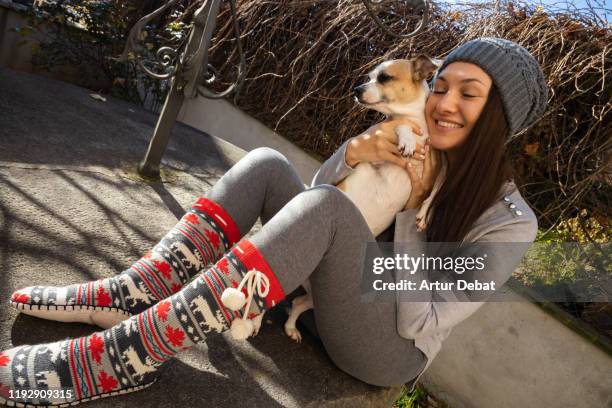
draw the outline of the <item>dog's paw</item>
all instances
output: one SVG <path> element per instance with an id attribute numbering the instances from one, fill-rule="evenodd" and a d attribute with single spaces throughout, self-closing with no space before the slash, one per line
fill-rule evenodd
<path id="1" fill-rule="evenodd" d="M 302 339 L 300 331 L 295 327 L 291 327 L 285 326 L 285 332 L 290 338 L 300 344 Z"/>
<path id="2" fill-rule="evenodd" d="M 292 302 L 292 309 L 295 309 L 301 307 L 308 299 L 308 294 L 300 296 L 299 296 L 293 299 Z"/>
<path id="3" fill-rule="evenodd" d="M 405 125 L 399 125 L 395 130 L 396 134 L 398 137 L 398 149 L 400 153 L 403 157 L 407 157 L 413 155 L 416 149 L 417 141 L 415 136 L 412 130 L 409 126 Z"/>
<path id="4" fill-rule="evenodd" d="M 422 232 L 425 231 L 426 227 L 426 222 L 421 218 L 417 218 L 416 221 L 416 228 L 418 232 Z"/>
<path id="5" fill-rule="evenodd" d="M 251 336 L 254 337 L 257 335 L 261 327 L 264 314 L 265 313 L 262 313 L 251 319 L 253 323 L 254 328 L 253 332 Z"/>

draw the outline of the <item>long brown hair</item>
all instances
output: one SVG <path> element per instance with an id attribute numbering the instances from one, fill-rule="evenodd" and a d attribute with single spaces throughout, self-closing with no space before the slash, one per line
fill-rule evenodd
<path id="1" fill-rule="evenodd" d="M 461 158 L 447 168 L 447 177 L 439 191 L 432 200 L 431 211 L 427 229 L 427 239 L 431 242 L 461 242 L 479 216 L 495 201 L 504 182 L 512 177 L 512 171 L 505 154 L 505 144 L 509 132 L 500 97 L 496 87 L 492 85 L 485 105 L 468 138 L 458 149 L 457 156 Z"/>

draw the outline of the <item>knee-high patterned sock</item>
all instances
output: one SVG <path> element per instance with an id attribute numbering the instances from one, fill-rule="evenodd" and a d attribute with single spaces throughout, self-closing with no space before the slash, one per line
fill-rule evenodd
<path id="1" fill-rule="evenodd" d="M 55 399 L 51 402 L 73 403 L 101 397 L 136 391 L 149 385 L 156 380 L 158 368 L 176 353 L 204 340 L 214 333 L 220 333 L 228 329 L 240 316 L 241 312 L 230 310 L 223 305 L 221 298 L 225 289 L 240 287 L 240 283 L 247 274 L 246 281 L 253 274 L 247 272 L 256 269 L 262 273 L 265 288 L 254 289 L 253 285 L 245 285 L 254 296 L 249 315 L 260 313 L 279 302 L 285 295 L 276 277 L 259 251 L 247 240 L 242 240 L 213 266 L 180 291 L 143 312 L 128 319 L 109 329 L 81 338 L 34 346 L 21 346 L 0 353 L 0 402 L 15 401 L 9 397 L 18 389 L 53 390 L 73 391 L 69 398 Z M 38 405 L 49 403 L 49 399 L 29 399 L 28 403 Z"/>
<path id="2" fill-rule="evenodd" d="M 111 327 L 120 321 L 145 310 L 157 302 L 180 290 L 192 277 L 216 260 L 241 238 L 239 229 L 226 211 L 213 201 L 202 196 L 159 243 L 128 269 L 120 274 L 111 278 L 63 287 L 35 286 L 18 290 L 12 294 L 11 304 L 24 313 L 47 319 L 66 321 L 75 321 L 96 324 L 102 327 Z"/>

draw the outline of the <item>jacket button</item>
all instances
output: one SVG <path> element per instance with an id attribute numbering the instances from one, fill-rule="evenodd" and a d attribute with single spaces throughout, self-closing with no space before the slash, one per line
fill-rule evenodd
<path id="1" fill-rule="evenodd" d="M 522 215 L 522 211 L 519 210 L 515 211 L 515 213 L 516 215 L 521 216 Z"/>
<path id="2" fill-rule="evenodd" d="M 510 202 L 510 198 L 507 196 L 506 196 L 502 199 L 506 202 Z"/>
<path id="3" fill-rule="evenodd" d="M 510 210 L 511 209 L 515 209 L 516 207 L 516 205 L 512 203 L 509 205 Z"/>

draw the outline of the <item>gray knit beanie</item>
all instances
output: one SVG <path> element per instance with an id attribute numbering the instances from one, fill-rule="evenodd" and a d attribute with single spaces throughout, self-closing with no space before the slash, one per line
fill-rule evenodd
<path id="1" fill-rule="evenodd" d="M 439 74 L 450 63 L 459 61 L 472 63 L 478 66 L 488 73 L 500 94 L 505 115 L 507 119 L 511 136 L 525 129 L 537 121 L 546 110 L 548 94 L 548 87 L 543 73 L 537 61 L 525 48 L 511 41 L 499 38 L 479 38 L 465 43 L 454 49 L 444 60 L 438 72 Z"/>

